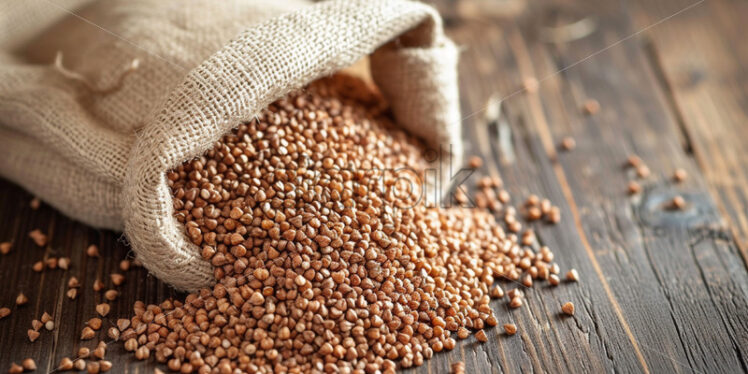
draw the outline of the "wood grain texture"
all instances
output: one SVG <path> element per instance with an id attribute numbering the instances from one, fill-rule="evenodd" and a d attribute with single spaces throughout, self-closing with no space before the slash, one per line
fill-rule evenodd
<path id="1" fill-rule="evenodd" d="M 748 118 L 745 108 L 748 101 L 748 93 L 746 63 L 748 59 L 748 47 L 745 42 L 745 16 L 748 12 L 748 3 L 733 1 L 715 0 L 697 4 L 692 11 L 652 30 L 648 36 L 647 53 L 671 101 L 672 110 L 677 113 L 682 133 L 682 143 L 686 151 L 692 155 L 700 167 L 709 188 L 725 218 L 729 221 L 730 227 L 744 258 L 748 261 L 748 191 L 745 187 L 748 183 L 748 142 L 745 138 L 746 125 Z M 690 5 L 694 2 L 674 0 L 655 3 L 640 2 L 637 23 L 641 25 Z"/>
<path id="2" fill-rule="evenodd" d="M 731 347 L 734 337 L 726 326 L 719 327 L 723 313 L 733 309 L 731 305 L 721 304 L 709 291 L 715 287 L 725 292 L 736 289 L 729 283 L 746 284 L 745 269 L 724 279 L 699 276 L 713 273 L 704 269 L 701 256 L 728 257 L 728 263 L 741 263 L 737 248 L 729 237 L 695 164 L 680 145 L 678 127 L 638 40 L 625 41 L 638 31 L 632 24 L 626 4 L 599 2 L 589 6 L 601 26 L 597 32 L 581 41 L 559 46 L 549 53 L 543 48 L 529 48 L 527 61 L 536 67 L 538 76 L 549 76 L 562 69 L 564 74 L 554 75 L 541 90 L 547 121 L 531 121 L 541 134 L 547 132 L 546 148 L 552 147 L 565 135 L 574 135 L 579 146 L 575 152 L 559 154 L 557 171 L 581 234 L 602 269 L 601 280 L 607 279 L 622 316 L 628 323 L 633 339 L 651 372 L 676 372 L 686 369 L 707 372 L 721 371 L 736 372 L 744 368 L 746 357 L 739 351 L 714 347 Z M 654 174 L 643 182 L 645 190 L 641 196 L 630 198 L 624 192 L 626 182 L 634 177 L 632 171 L 621 170 L 621 166 L 628 154 L 641 155 Z M 685 212 L 667 212 L 662 206 L 676 194 L 685 195 L 690 205 Z M 596 98 L 603 109 L 595 116 L 584 116 L 579 109 L 586 98 Z M 686 168 L 692 176 L 687 183 L 676 185 L 669 180 L 675 167 Z M 737 292 L 738 312 L 734 318 L 746 313 L 745 292 Z M 564 69 L 594 54 L 593 60 Z M 725 248 L 719 245 L 723 239 L 729 242 Z"/>
<path id="3" fill-rule="evenodd" d="M 119 261 L 128 258 L 129 249 L 121 235 L 110 231 L 93 229 L 63 216 L 52 208 L 44 204 L 36 211 L 29 206 L 32 196 L 6 181 L 0 180 L 0 240 L 14 242 L 10 254 L 0 257 L 0 282 L 4 285 L 0 294 L 0 306 L 10 307 L 13 313 L 0 321 L 0 345 L 4 353 L 0 355 L 0 370 L 5 372 L 12 362 L 19 362 L 29 356 L 36 361 L 38 372 L 52 372 L 63 357 L 74 357 L 80 347 L 94 348 L 101 339 L 109 343 L 106 359 L 112 361 L 118 373 L 135 368 L 151 367 L 149 374 L 156 365 L 137 362 L 117 343 L 106 337 L 106 330 L 115 323 L 117 318 L 127 318 L 132 314 L 132 303 L 136 300 L 153 303 L 179 295 L 164 284 L 148 274 L 143 268 L 133 267 L 125 273 L 119 269 Z M 79 340 L 81 331 L 89 319 L 97 316 L 95 305 L 105 302 L 102 292 L 93 292 L 93 282 L 98 278 L 105 283 L 106 289 L 115 288 L 121 292 L 121 296 L 110 304 L 111 310 L 94 339 L 86 341 Z M 71 267 L 67 270 L 49 269 L 37 274 L 31 268 L 33 263 L 48 257 L 71 257 Z M 27 330 L 31 328 L 31 321 L 40 318 L 45 311 L 54 317 L 54 331 L 40 330 L 41 336 L 32 344 L 27 337 Z M 65 296 L 68 278 L 76 276 L 81 284 L 77 299 L 71 300 Z M 44 248 L 36 246 L 28 236 L 28 231 L 39 229 L 51 238 Z M 98 259 L 85 256 L 85 249 L 91 244 L 99 245 L 102 256 Z M 125 274 L 126 282 L 118 287 L 113 287 L 109 275 L 114 272 Z M 29 297 L 29 303 L 23 306 L 15 306 L 15 298 L 20 291 Z"/>
<path id="4" fill-rule="evenodd" d="M 582 281 L 553 288 L 542 283 L 527 291 L 526 305 L 511 311 L 504 300 L 492 302 L 500 324 L 512 322 L 520 327 L 517 336 L 506 336 L 500 327 L 488 329 L 489 342 L 480 345 L 473 337 L 459 342 L 455 351 L 439 353 L 422 367 L 408 373 L 446 373 L 454 362 L 463 360 L 469 373 L 570 372 L 662 372 L 731 373 L 748 371 L 748 274 L 745 259 L 748 231 L 748 166 L 744 103 L 748 103 L 743 66 L 748 66 L 748 48 L 741 38 L 741 22 L 748 13 L 747 4 L 724 0 L 712 0 L 669 18 L 692 3 L 680 0 L 632 3 L 611 1 L 580 2 L 539 0 L 530 2 L 523 16 L 512 20 L 481 19 L 461 20 L 457 11 L 450 13 L 448 34 L 464 48 L 459 72 L 467 154 L 482 156 L 484 164 L 467 185 L 472 185 L 480 175 L 501 175 L 516 204 L 533 193 L 550 199 L 563 210 L 561 224 L 532 223 L 540 242 L 552 248 L 562 269 L 577 268 Z M 98 340 L 80 342 L 79 333 L 103 296 L 90 290 L 97 276 L 111 288 L 109 276 L 130 251 L 120 234 L 92 229 L 66 218 L 46 205 L 36 211 L 29 209 L 30 195 L 6 181 L 0 181 L 0 241 L 13 240 L 14 251 L 0 258 L 0 306 L 11 306 L 14 314 L 0 321 L 0 371 L 28 356 L 35 358 L 41 372 L 51 372 L 63 356 L 72 356 L 80 346 L 93 347 Z M 139 267 L 131 270 L 98 337 L 104 339 L 108 324 L 130 315 L 133 301 L 157 302 L 177 294 Z M 543 42 L 548 20 L 590 20 L 597 26 L 591 35 L 558 45 Z M 626 184 L 636 176 L 622 165 L 630 154 L 638 154 L 653 171 L 639 196 L 627 196 Z M 107 358 L 115 364 L 115 372 L 153 372 L 155 362 L 135 362 L 118 343 L 110 344 Z M 57 328 L 30 344 L 25 334 L 32 321 L 46 311 L 54 316 Z M 34 273 L 32 264 L 48 255 L 72 257 L 72 268 Z M 485 121 L 486 106 L 490 97 L 503 99 L 499 121 Z M 37 248 L 26 234 L 37 227 L 52 237 L 47 248 Z M 83 290 L 74 302 L 65 297 L 67 278 L 78 276 Z M 685 211 L 668 211 L 662 206 L 677 193 L 690 203 Z M 579 109 L 589 97 L 600 101 L 601 112 L 588 117 Z M 522 92 L 522 81 L 530 76 L 542 81 L 537 93 Z M 557 145 L 566 135 L 576 138 L 576 150 L 561 152 Z M 669 179 L 675 168 L 686 168 L 690 178 L 676 185 Z M 82 252 L 91 243 L 100 245 L 102 258 L 87 258 Z M 574 302 L 578 312 L 572 317 L 561 315 L 560 306 L 566 301 Z M 28 306 L 12 306 L 18 290 L 30 297 Z M 442 0 L 441 7 L 457 7 L 458 1 Z M 504 283 L 506 289 L 523 286 Z"/>

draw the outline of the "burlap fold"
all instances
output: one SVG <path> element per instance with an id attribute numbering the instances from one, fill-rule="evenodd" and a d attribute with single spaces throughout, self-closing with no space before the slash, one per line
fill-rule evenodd
<path id="1" fill-rule="evenodd" d="M 153 274 L 180 289 L 191 290 L 214 283 L 212 266 L 200 257 L 198 248 L 187 240 L 183 228 L 173 217 L 172 198 L 164 173 L 209 149 L 217 139 L 241 122 L 250 119 L 271 102 L 317 78 L 333 73 L 370 54 L 372 76 L 392 107 L 397 123 L 435 147 L 449 144 L 460 155 L 459 107 L 456 82 L 457 49 L 443 34 L 439 15 L 429 6 L 405 0 L 341 0 L 312 4 L 268 1 L 208 0 L 120 0 L 93 2 L 78 9 L 59 7 L 64 16 L 51 16 L 45 0 L 34 0 L 21 8 L 27 20 L 36 5 L 52 25 L 17 25 L 20 40 L 0 36 L 0 149 L 0 174 L 18 183 L 68 215 L 90 225 L 124 231 L 135 253 Z"/>

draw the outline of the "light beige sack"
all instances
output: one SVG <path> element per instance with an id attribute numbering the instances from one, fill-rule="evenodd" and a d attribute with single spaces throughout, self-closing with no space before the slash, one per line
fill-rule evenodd
<path id="1" fill-rule="evenodd" d="M 70 0 L 63 2 L 33 1 L 14 2 L 1 18 L 0 30 L 17 30 L 17 37 L 0 35 L 0 174 L 16 182 L 71 217 L 97 227 L 123 230 L 139 259 L 156 276 L 180 289 L 191 290 L 215 283 L 211 265 L 200 257 L 198 248 L 187 240 L 183 228 L 173 216 L 172 197 L 164 173 L 212 147 L 213 143 L 239 123 L 248 120 L 273 101 L 319 77 L 329 75 L 369 54 L 373 79 L 391 105 L 397 122 L 432 146 L 451 145 L 456 157 L 461 155 L 456 73 L 457 49 L 442 33 L 441 20 L 431 7 L 405 0 L 342 0 L 313 4 L 268 0 L 110 0 L 106 1 Z M 33 24 L 36 19 L 55 24 Z M 89 2 L 81 8 L 71 7 Z"/>

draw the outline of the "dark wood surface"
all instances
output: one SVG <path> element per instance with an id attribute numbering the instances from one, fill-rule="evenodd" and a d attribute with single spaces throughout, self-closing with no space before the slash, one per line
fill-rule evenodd
<path id="1" fill-rule="evenodd" d="M 517 202 L 532 193 L 547 197 L 561 207 L 563 220 L 558 225 L 534 224 L 539 240 L 553 249 L 562 268 L 577 268 L 582 282 L 553 288 L 541 286 L 528 290 L 526 306 L 510 311 L 503 302 L 493 302 L 500 322 L 515 322 L 520 333 L 508 337 L 498 328 L 488 330 L 489 342 L 480 345 L 471 336 L 450 353 L 441 353 L 413 372 L 446 373 L 453 362 L 464 361 L 469 373 L 568 372 L 736 373 L 748 371 L 748 178 L 748 48 L 744 34 L 748 3 L 724 0 L 610 1 L 528 1 L 521 15 L 501 19 L 461 12 L 455 1 L 437 2 L 447 16 L 448 34 L 464 48 L 460 69 L 462 106 L 468 153 L 483 156 L 482 175 L 501 175 Z M 73 355 L 80 346 L 94 346 L 97 340 L 81 342 L 78 338 L 85 321 L 95 316 L 94 306 L 102 301 L 102 294 L 88 291 L 97 277 L 111 287 L 108 276 L 129 253 L 121 234 L 93 229 L 68 219 L 44 204 L 38 211 L 28 207 L 32 196 L 7 181 L 0 181 L 0 241 L 14 241 L 13 252 L 0 258 L 0 306 L 11 306 L 14 312 L 0 323 L 0 371 L 28 356 L 34 358 L 41 372 L 52 371 L 62 357 Z M 105 325 L 129 314 L 133 301 L 157 302 L 177 294 L 139 267 L 130 271 Z M 629 155 L 638 154 L 653 172 L 642 184 L 644 192 L 633 197 L 626 194 L 626 183 L 636 176 L 622 166 Z M 155 364 L 134 361 L 118 343 L 111 343 L 106 357 L 115 364 L 114 371 L 152 372 Z M 547 38 L 561 35 L 558 26 L 582 19 L 595 24 L 592 34 L 572 41 L 549 43 Z M 25 335 L 33 320 L 46 311 L 55 317 L 56 328 L 31 344 Z M 70 256 L 73 264 L 69 270 L 31 271 L 33 263 L 49 256 Z M 77 275 L 86 290 L 73 302 L 64 296 L 67 278 Z M 690 202 L 685 211 L 665 211 L 661 205 L 678 193 Z M 486 119 L 486 107 L 490 97 L 503 99 L 501 119 Z M 26 234 L 37 227 L 51 236 L 47 248 L 36 247 Z M 588 117 L 579 109 L 589 97 L 600 101 L 601 112 Z M 523 80 L 533 76 L 541 82 L 537 93 L 521 92 Z M 559 151 L 558 144 L 567 135 L 576 138 L 577 148 L 570 152 Z M 566 301 L 573 301 L 578 309 L 574 317 L 562 317 L 559 306 Z M 102 257 L 95 260 L 84 255 L 85 248 L 92 243 L 100 245 Z M 689 178 L 679 185 L 669 178 L 677 167 L 688 171 Z M 31 299 L 25 307 L 13 307 L 18 290 Z"/>

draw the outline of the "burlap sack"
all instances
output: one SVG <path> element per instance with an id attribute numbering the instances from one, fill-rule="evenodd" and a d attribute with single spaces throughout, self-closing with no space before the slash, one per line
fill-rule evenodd
<path id="1" fill-rule="evenodd" d="M 93 226 L 124 231 L 139 259 L 153 274 L 180 289 L 191 290 L 214 283 L 212 266 L 200 257 L 198 248 L 186 240 L 183 227 L 173 218 L 172 200 L 164 172 L 206 151 L 220 137 L 242 121 L 250 119 L 269 103 L 317 78 L 333 73 L 370 54 L 372 77 L 392 106 L 397 122 L 432 146 L 451 145 L 455 155 L 461 155 L 456 75 L 457 49 L 443 34 L 439 15 L 429 6 L 405 0 L 342 0 L 313 4 L 268 0 L 112 0 L 104 1 L 74 0 L 60 1 L 34 0 L 4 4 L 0 41 L 0 172 L 68 215 Z"/>

